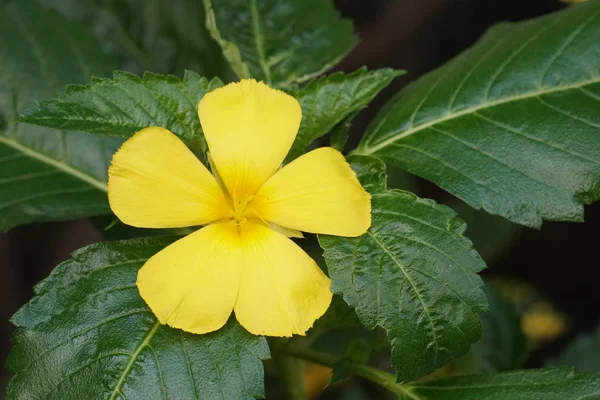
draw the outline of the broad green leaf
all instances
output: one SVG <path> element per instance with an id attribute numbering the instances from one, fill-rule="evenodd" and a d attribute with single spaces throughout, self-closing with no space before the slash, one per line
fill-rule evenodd
<path id="1" fill-rule="evenodd" d="M 186 71 L 183 80 L 173 76 L 165 76 L 147 72 L 141 78 L 131 73 L 115 71 L 113 79 L 99 78 L 92 78 L 91 83 L 87 85 L 75 85 L 67 86 L 65 93 L 56 99 L 40 102 L 38 109 L 29 111 L 18 119 L 22 122 L 66 130 L 78 130 L 91 133 L 128 137 L 143 128 L 150 126 L 160 126 L 168 129 L 179 136 L 184 142 L 200 153 L 205 152 L 205 144 L 198 116 L 197 106 L 200 100 L 206 93 L 222 85 L 221 81 L 216 77 L 210 81 L 190 71 Z"/>
<path id="2" fill-rule="evenodd" d="M 19 124 L 9 124 L 0 134 L 0 232 L 28 222 L 71 219 L 110 212 L 106 198 L 106 172 L 111 155 L 121 142 L 116 138 L 97 138 L 81 133 L 68 133 Z M 0 96 L 5 99 L 6 108 L 0 110 L 9 121 L 19 112 L 34 105 L 36 100 L 53 97 L 66 83 L 87 81 L 91 75 L 107 75 L 117 66 L 113 57 L 104 54 L 99 46 L 81 25 L 69 22 L 54 12 L 43 8 L 31 0 L 11 1 L 0 9 Z"/>
<path id="3" fill-rule="evenodd" d="M 7 388 L 7 399 L 55 399 L 59 400 L 102 399 L 176 399 L 221 398 L 244 399 L 264 396 L 262 359 L 268 358 L 269 352 L 265 339 L 249 334 L 232 318 L 224 328 L 211 334 L 194 335 L 159 324 L 139 294 L 135 284 L 138 270 L 148 258 L 172 242 L 172 238 L 160 237 L 92 245 L 74 252 L 71 259 L 58 266 L 46 280 L 35 287 L 36 297 L 15 314 L 12 321 L 17 327 L 7 365 L 14 375 Z"/>
<path id="4" fill-rule="evenodd" d="M 319 241 L 323 248 L 334 293 L 342 294 L 345 301 L 354 308 L 363 325 L 369 328 L 382 325 L 387 331 L 392 347 L 392 362 L 396 367 L 399 381 L 406 381 L 420 377 L 465 354 L 481 334 L 480 313 L 487 309 L 485 296 L 481 288 L 482 282 L 477 273 L 486 267 L 473 248 L 470 241 L 463 236 L 466 226 L 450 209 L 403 191 L 383 191 L 382 172 L 385 168 L 381 162 L 372 158 L 355 156 L 350 159 L 362 182 L 372 193 L 372 226 L 366 234 L 357 238 L 348 238 L 319 235 Z"/>
<path id="5" fill-rule="evenodd" d="M 213 37 L 220 45 L 226 58 L 239 78 L 252 77 L 261 80 L 272 86 L 288 88 L 317 76 L 334 66 L 352 49 L 356 42 L 350 21 L 341 19 L 330 0 L 204 0 L 207 17 L 207 26 Z"/>
<path id="6" fill-rule="evenodd" d="M 340 72 L 314 80 L 297 92 L 293 93 L 301 105 L 303 117 L 297 137 L 288 156 L 288 160 L 292 160 L 302 154 L 310 143 L 327 133 L 348 116 L 366 107 L 379 92 L 384 88 L 396 77 L 404 72 L 390 69 L 383 69 L 372 71 L 362 68 L 348 75 Z"/>
<path id="7" fill-rule="evenodd" d="M 113 214 L 103 215 L 90 218 L 89 220 L 102 235 L 104 241 L 113 241 L 131 239 L 142 237 L 161 236 L 186 235 L 194 231 L 193 228 L 158 229 L 144 228 L 137 228 L 123 223 Z"/>
<path id="8" fill-rule="evenodd" d="M 553 369 L 524 370 L 491 375 L 479 375 L 460 377 L 456 377 L 433 381 L 418 385 L 411 385 L 410 394 L 404 397 L 405 400 L 568 400 L 595 400 L 600 399 L 600 374 L 594 373 L 584 373 L 576 374 L 569 368 Z"/>
<path id="9" fill-rule="evenodd" d="M 221 54 L 221 50 L 217 43 L 213 41 L 204 25 L 205 17 L 202 2 L 197 0 L 116 0 L 97 2 L 86 0 L 39 0 L 45 5 L 55 9 L 70 19 L 84 22 L 88 26 L 92 27 L 91 31 L 101 39 L 104 46 L 110 47 L 119 57 L 122 68 L 128 71 L 140 74 L 145 70 L 165 74 L 183 75 L 185 69 L 190 69 L 204 76 L 221 76 L 228 66 Z"/>
<path id="10" fill-rule="evenodd" d="M 0 134 L 0 231 L 5 231 L 15 226 L 27 223 L 60 220 L 67 220 L 110 213 L 106 195 L 106 173 L 110 158 L 119 145 L 118 140 L 93 137 L 77 132 L 68 133 L 52 130 L 18 125 L 16 130 Z"/>
<path id="11" fill-rule="evenodd" d="M 557 359 L 550 362 L 550 365 L 554 366 L 557 365 L 570 366 L 574 367 L 576 371 L 581 372 L 595 371 L 600 373 L 600 327 L 598 327 L 594 333 L 580 335 L 573 340 L 562 352 Z"/>
<path id="12" fill-rule="evenodd" d="M 221 54 L 221 50 L 217 43 L 212 40 L 208 31 L 204 26 L 205 15 L 201 1 L 195 0 L 115 0 L 90 7 L 88 0 L 77 0 L 84 10 L 91 13 L 86 19 L 90 23 L 103 26 L 111 32 L 103 34 L 103 42 L 110 42 L 123 58 L 122 64 L 129 71 L 141 74 L 145 70 L 166 74 L 183 75 L 186 69 L 193 70 L 204 76 L 220 76 L 228 66 Z M 65 0 L 45 0 L 54 2 L 56 7 L 61 7 L 64 12 L 68 12 L 73 8 L 64 5 Z"/>
<path id="13" fill-rule="evenodd" d="M 582 221 L 584 206 L 600 198 L 600 57 L 600 1 L 590 1 L 549 16 L 517 24 L 502 24 L 493 28 L 472 48 L 449 63 L 409 86 L 387 105 L 372 123 L 358 149 L 357 154 L 374 155 L 435 183 L 476 208 L 481 208 L 527 226 L 539 227 L 543 220 Z"/>

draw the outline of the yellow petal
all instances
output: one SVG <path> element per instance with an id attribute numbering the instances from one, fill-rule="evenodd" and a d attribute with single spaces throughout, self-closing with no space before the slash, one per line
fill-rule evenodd
<path id="1" fill-rule="evenodd" d="M 252 209 L 264 220 L 292 229 L 308 232 L 352 237 L 364 234 L 371 224 L 371 211 L 370 196 L 360 184 L 355 174 L 340 152 L 328 147 L 314 150 L 298 158 L 277 172 L 259 191 L 251 204 Z"/>
<path id="2" fill-rule="evenodd" d="M 243 247 L 243 259 L 242 274 L 235 309 L 236 318 L 245 329 L 256 335 L 279 336 L 303 335 L 327 309 L 333 296 L 329 289 L 330 283 L 329 279 L 303 250 L 285 236 L 262 225 L 248 222 L 240 225 L 240 233 Z"/>
<path id="3" fill-rule="evenodd" d="M 213 161 L 220 176 L 234 200 L 242 202 L 246 201 L 248 196 L 255 194 L 258 189 L 280 166 L 295 139 L 301 119 L 301 109 L 297 100 L 281 91 L 273 89 L 263 83 L 252 80 L 243 80 L 217 89 L 205 95 L 199 104 L 198 113 Z"/>
<path id="4" fill-rule="evenodd" d="M 240 239 L 235 224 L 228 221 L 207 226 L 174 243 L 150 258 L 138 273 L 137 285 L 141 295 L 161 323 L 190 332 L 200 334 L 217 330 L 226 323 L 233 310 L 237 294 L 242 264 Z"/>
<path id="5" fill-rule="evenodd" d="M 111 208 L 121 221 L 131 226 L 150 228 L 170 228 L 201 225 L 220 219 L 232 212 L 222 191 L 213 176 L 176 135 L 161 127 L 149 127 L 138 132 L 125 142 L 113 157 L 109 170 L 108 195 Z"/>

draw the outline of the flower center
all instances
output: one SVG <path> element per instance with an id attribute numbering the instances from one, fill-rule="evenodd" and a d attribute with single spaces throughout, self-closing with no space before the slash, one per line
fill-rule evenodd
<path id="1" fill-rule="evenodd" d="M 253 199 L 255 195 L 236 196 L 233 200 L 233 218 L 238 224 L 246 221 L 251 215 L 251 210 L 248 206 Z"/>

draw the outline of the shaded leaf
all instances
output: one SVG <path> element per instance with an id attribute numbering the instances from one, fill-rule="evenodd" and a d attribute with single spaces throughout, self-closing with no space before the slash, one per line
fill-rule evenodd
<path id="1" fill-rule="evenodd" d="M 471 205 L 505 217 L 514 222 L 538 228 L 544 220 L 582 221 L 584 204 L 588 204 L 600 198 L 600 113 L 600 46 L 600 1 L 590 1 L 549 16 L 516 24 L 504 24 L 494 27 L 472 48 L 449 63 L 407 87 L 381 111 L 369 128 L 356 153 L 374 155 L 435 183 Z"/>
<path id="2" fill-rule="evenodd" d="M 356 171 L 366 170 L 369 174 L 359 177 L 365 186 L 369 181 L 372 195 L 372 226 L 366 234 L 357 238 L 345 238 L 320 235 L 319 238 L 332 282 L 332 291 L 343 295 L 344 300 L 354 308 L 363 325 L 369 328 L 382 325 L 387 331 L 392 347 L 392 362 L 397 367 L 398 380 L 405 381 L 420 377 L 465 354 L 481 334 L 480 313 L 487 309 L 485 296 L 481 288 L 482 282 L 477 273 L 486 267 L 473 248 L 470 241 L 463 236 L 466 227 L 453 211 L 430 200 L 421 199 L 410 193 L 401 191 L 380 191 L 384 182 L 374 185 L 375 177 L 381 178 L 382 162 L 380 168 L 375 168 L 376 160 L 361 157 L 349 159 Z M 367 167 L 357 165 L 370 161 L 371 166 Z"/>
<path id="3" fill-rule="evenodd" d="M 106 196 L 106 172 L 110 158 L 121 142 L 116 138 L 97 138 L 81 133 L 68 133 L 19 124 L 10 124 L 0 134 L 0 232 L 17 225 L 32 222 L 70 219 L 110 212 Z M 107 75 L 117 66 L 114 58 L 103 53 L 100 47 L 88 33 L 84 26 L 69 22 L 53 11 L 45 9 L 32 0 L 10 2 L 0 9 L 0 92 L 8 106 L 3 111 L 7 120 L 14 118 L 18 112 L 34 105 L 36 100 L 55 96 L 58 90 L 67 83 L 87 81 L 91 75 Z"/>
<path id="4" fill-rule="evenodd" d="M 331 303 L 325 314 L 316 320 L 311 330 L 312 338 L 316 334 L 320 334 L 326 330 L 350 327 L 361 327 L 360 322 L 355 313 L 343 300 L 340 296 L 334 295 Z"/>
<path id="5" fill-rule="evenodd" d="M 552 360 L 549 364 L 553 366 L 559 365 L 564 366 L 573 366 L 577 372 L 600 372 L 600 328 L 597 328 L 595 332 L 588 334 L 583 334 L 575 338 L 561 353 L 556 360 Z"/>
<path id="6" fill-rule="evenodd" d="M 525 359 L 527 348 L 527 341 L 521 329 L 521 319 L 514 305 L 497 292 L 493 287 L 487 285 L 484 287 L 490 310 L 482 314 L 483 333 L 480 341 L 473 345 L 470 352 L 464 357 L 456 361 L 456 365 L 448 367 L 452 373 L 471 374 L 479 373 L 490 374 L 498 372 L 515 370 L 521 368 Z"/>
<path id="7" fill-rule="evenodd" d="M 211 334 L 194 335 L 159 324 L 151 311 L 140 297 L 135 283 L 138 270 L 148 258 L 172 242 L 172 238 L 160 237 L 92 245 L 76 251 L 69 260 L 58 266 L 48 278 L 35 287 L 36 296 L 12 317 L 12 321 L 17 327 L 13 340 L 14 346 L 6 366 L 15 374 L 7 388 L 7 399 L 103 399 L 225 398 L 246 399 L 264 396 L 262 359 L 268 358 L 269 352 L 265 339 L 249 334 L 232 318 L 224 328 Z"/>
<path id="8" fill-rule="evenodd" d="M 346 117 L 340 122 L 333 127 L 330 132 L 330 146 L 339 151 L 344 152 L 346 146 L 349 138 L 350 129 L 352 125 L 352 122 L 358 113 L 359 111 L 352 113 Z"/>
<path id="9" fill-rule="evenodd" d="M 44 5 L 55 9 L 70 19 L 84 22 L 93 34 L 100 38 L 104 46 L 109 47 L 118 55 L 122 69 L 139 74 L 146 70 L 164 74 L 174 74 L 181 77 L 187 68 L 204 76 L 222 76 L 227 66 L 217 43 L 213 41 L 204 25 L 205 16 L 201 1 L 193 0 L 173 0 L 166 2 L 162 0 L 116 0 L 99 2 L 87 0 L 38 0 Z"/>
<path id="10" fill-rule="evenodd" d="M 216 1 L 204 0 L 207 17 L 207 26 L 213 37 L 221 46 L 225 57 L 230 63 L 239 78 L 253 77 L 263 81 L 272 86 L 289 88 L 298 83 L 304 82 L 326 71 L 339 62 L 352 48 L 356 42 L 350 21 L 340 19 L 330 0 L 222 0 Z"/>
<path id="11" fill-rule="evenodd" d="M 519 314 L 512 303 L 505 299 L 490 286 L 486 286 L 485 291 L 489 306 L 489 310 L 482 315 L 483 329 L 482 341 L 479 343 L 480 355 L 480 371 L 484 373 L 490 373 L 513 370 L 521 368 L 525 358 L 527 347 L 527 341 L 521 329 L 521 322 Z"/>

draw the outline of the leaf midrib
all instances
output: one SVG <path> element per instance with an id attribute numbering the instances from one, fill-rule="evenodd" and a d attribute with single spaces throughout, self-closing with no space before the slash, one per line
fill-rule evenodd
<path id="1" fill-rule="evenodd" d="M 504 384 L 499 383 L 497 384 L 492 383 L 488 384 L 469 385 L 453 386 L 431 386 L 409 385 L 413 389 L 430 390 L 434 391 L 439 390 L 460 390 L 464 389 L 469 390 L 496 388 L 503 388 L 505 387 L 510 388 L 533 387 L 543 387 L 547 386 L 552 387 L 560 386 L 562 384 L 567 384 L 574 381 L 568 379 L 564 379 L 560 381 L 544 382 L 537 383 L 535 382 L 529 382 L 521 383 L 517 382 Z"/>
<path id="2" fill-rule="evenodd" d="M 374 233 L 369 230 L 367 233 L 372 239 L 388 256 L 396 264 L 408 281 L 419 300 L 425 312 L 431 327 L 430 331 L 433 335 L 433 339 L 435 343 L 435 356 L 432 365 L 436 366 L 438 359 L 440 346 L 438 337 L 435 329 L 435 325 L 429 308 L 422 297 L 420 290 L 414 282 L 404 267 L 396 257 L 391 252 L 384 243 L 380 241 Z"/>
<path id="3" fill-rule="evenodd" d="M 76 178 L 87 183 L 96 188 L 104 192 L 107 192 L 107 184 L 104 182 L 82 172 L 65 163 L 52 158 L 49 156 L 24 145 L 14 140 L 0 134 L 0 142 L 30 157 L 42 162 Z"/>
<path id="4" fill-rule="evenodd" d="M 130 359 L 114 389 L 110 397 L 110 400 L 115 400 L 117 395 L 121 394 L 121 390 L 126 380 L 134 366 L 139 356 L 145 347 L 149 346 L 149 344 L 156 332 L 161 325 L 157 320 L 148 333 L 132 355 Z"/>
<path id="5" fill-rule="evenodd" d="M 448 114 L 440 118 L 431 120 L 423 124 L 408 129 L 399 134 L 389 138 L 372 147 L 364 146 L 360 146 L 355 150 L 353 154 L 362 155 L 371 155 L 385 147 L 401 139 L 431 127 L 435 125 L 471 114 L 481 110 L 490 108 L 509 103 L 542 96 L 547 94 L 581 88 L 593 84 L 600 83 L 600 77 L 570 85 L 559 86 L 545 90 L 539 90 L 516 96 L 510 96 L 497 101 L 485 102 L 477 106 L 467 108 L 458 112 Z"/>

